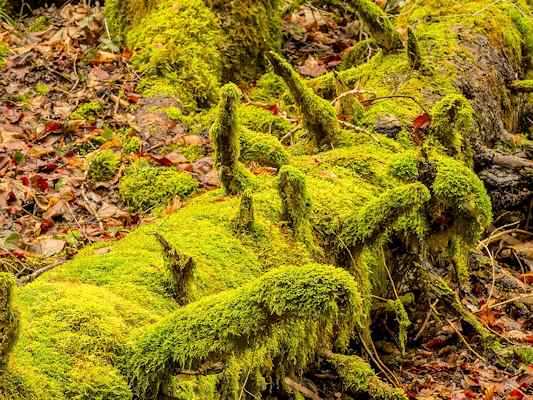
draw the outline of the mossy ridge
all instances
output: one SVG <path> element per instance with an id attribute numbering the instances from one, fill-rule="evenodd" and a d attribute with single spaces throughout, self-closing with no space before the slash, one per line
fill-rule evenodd
<path id="1" fill-rule="evenodd" d="M 357 288 L 349 273 L 331 266 L 313 264 L 299 267 L 282 267 L 265 274 L 260 278 L 236 290 L 205 298 L 178 311 L 150 329 L 138 342 L 137 349 L 130 361 L 130 379 L 136 394 L 143 399 L 156 398 L 162 387 L 170 378 L 170 371 L 195 368 L 205 361 L 223 360 L 232 353 L 236 358 L 246 350 L 264 357 L 249 358 L 250 366 L 258 369 L 267 364 L 266 359 L 277 359 L 286 369 L 298 371 L 306 365 L 319 348 L 327 347 L 333 341 L 332 332 L 337 331 L 338 345 L 345 346 L 354 329 L 360 327 L 361 301 Z M 288 330 L 299 323 L 303 323 L 306 329 Z M 243 374 L 247 369 L 239 369 L 235 372 Z M 276 345 L 268 348 L 272 339 Z M 276 323 L 272 324 L 272 318 L 277 319 Z M 239 376 L 240 382 L 246 376 Z M 264 345 L 269 351 L 264 352 Z"/>

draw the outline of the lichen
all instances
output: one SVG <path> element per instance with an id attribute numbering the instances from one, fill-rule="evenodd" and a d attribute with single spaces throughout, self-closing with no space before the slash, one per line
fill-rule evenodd
<path id="1" fill-rule="evenodd" d="M 289 158 L 287 152 L 281 143 L 274 137 L 267 134 L 253 132 L 247 129 L 241 129 L 239 137 L 240 137 L 240 147 L 241 145 L 240 160 L 247 162 L 255 162 L 261 165 L 278 168 L 288 163 Z"/>
<path id="2" fill-rule="evenodd" d="M 112 179 L 116 174 L 120 165 L 120 157 L 111 150 L 99 150 L 88 157 L 87 177 L 92 182 L 103 182 Z"/>
<path id="3" fill-rule="evenodd" d="M 127 205 L 134 211 L 141 211 L 145 212 L 165 203 L 177 196 L 184 198 L 195 192 L 198 187 L 197 182 L 188 174 L 169 167 L 155 167 L 151 166 L 145 161 L 141 160 L 133 164 L 125 170 L 124 176 L 120 179 L 119 188 L 120 195 Z"/>

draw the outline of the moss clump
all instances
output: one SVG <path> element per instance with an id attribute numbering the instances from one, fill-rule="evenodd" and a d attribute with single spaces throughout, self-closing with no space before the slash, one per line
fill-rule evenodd
<path id="1" fill-rule="evenodd" d="M 95 366 L 90 362 L 84 361 L 80 361 L 69 374 L 69 379 L 72 383 L 67 389 L 65 394 L 67 398 L 79 400 L 92 400 L 96 399 L 117 400 L 122 400 L 131 399 L 131 392 L 124 377 L 119 374 L 115 369 L 105 366 Z"/>
<path id="2" fill-rule="evenodd" d="M 45 30 L 48 25 L 49 25 L 49 21 L 48 17 L 44 16 L 40 16 L 36 18 L 35 18 L 33 22 L 27 28 L 28 32 L 39 32 Z"/>
<path id="3" fill-rule="evenodd" d="M 282 220 L 286 222 L 293 230 L 296 238 L 307 243 L 312 243 L 312 235 L 311 226 L 309 221 L 311 206 L 311 201 L 308 193 L 305 174 L 296 168 L 288 165 L 281 168 L 278 181 L 278 190 L 282 203 Z"/>
<path id="4" fill-rule="evenodd" d="M 78 106 L 75 111 L 71 113 L 69 118 L 72 120 L 83 120 L 90 124 L 94 124 L 98 115 L 103 112 L 103 107 L 101 103 L 97 102 L 88 102 L 90 103 L 85 103 Z"/>
<path id="5" fill-rule="evenodd" d="M 418 160 L 415 153 L 408 151 L 410 152 L 405 152 L 395 157 L 389 166 L 389 171 L 390 175 L 394 176 L 404 182 L 409 183 L 413 182 L 417 180 L 419 176 L 418 164 Z"/>
<path id="6" fill-rule="evenodd" d="M 294 125 L 286 119 L 279 117 L 264 109 L 256 106 L 244 106 L 239 109 L 239 119 L 241 122 L 242 126 L 246 127 L 254 131 L 261 132 L 267 134 L 271 134 L 278 138 L 281 138 L 294 128 Z"/>
<path id="7" fill-rule="evenodd" d="M 19 324 L 18 319 L 13 308 L 13 293 L 16 283 L 14 276 L 9 273 L 0 273 L 0 375 L 4 374 L 6 367 L 8 363 L 10 354 L 17 339 Z"/>
<path id="8" fill-rule="evenodd" d="M 341 378 L 345 387 L 349 392 L 354 394 L 361 393 L 368 393 L 371 399 L 384 400 L 407 400 L 408 398 L 404 392 L 400 389 L 396 389 L 385 383 L 378 377 L 366 361 L 359 357 L 352 355 L 331 354 L 327 357 L 329 362 L 332 364 Z"/>
<path id="9" fill-rule="evenodd" d="M 250 97 L 253 101 L 272 102 L 277 103 L 282 94 L 285 92 L 286 88 L 282 78 L 272 72 L 267 72 L 260 77 L 255 86 L 251 92 Z"/>
<path id="10" fill-rule="evenodd" d="M 126 42 L 134 53 L 132 60 L 133 66 L 145 75 L 141 85 L 146 93 L 155 95 L 159 94 L 174 95 L 178 97 L 188 111 L 192 111 L 212 105 L 217 101 L 217 90 L 219 86 L 221 70 L 219 48 L 221 44 L 222 33 L 218 25 L 218 20 L 211 10 L 201 0 L 181 1 L 164 1 L 128 31 Z"/>
<path id="11" fill-rule="evenodd" d="M 120 158 L 111 150 L 102 150 L 94 153 L 89 157 L 88 161 L 87 176 L 90 181 L 95 182 L 103 182 L 112 179 L 116 174 L 120 165 Z"/>
<path id="12" fill-rule="evenodd" d="M 4 42 L 0 41 L 0 69 L 4 68 L 5 64 L 5 60 L 9 54 L 9 48 Z"/>
<path id="13" fill-rule="evenodd" d="M 407 341 L 407 330 L 411 324 L 409 317 L 403 303 L 400 298 L 395 300 L 388 300 L 386 305 L 387 310 L 394 313 L 398 328 L 398 339 L 399 347 L 403 356 L 405 352 Z"/>
<path id="14" fill-rule="evenodd" d="M 34 91 L 38 94 L 44 96 L 45 96 L 49 93 L 50 89 L 49 86 L 41 82 L 38 82 L 34 87 Z"/>
<path id="15" fill-rule="evenodd" d="M 407 33 L 408 34 L 407 41 L 407 54 L 411 68 L 415 70 L 421 70 L 423 65 L 422 57 L 418 43 L 417 37 L 411 28 L 408 28 Z"/>
<path id="16" fill-rule="evenodd" d="M 312 135 L 317 146 L 328 148 L 335 144 L 340 132 L 339 124 L 336 118 L 335 110 L 329 102 L 316 95 L 311 88 L 307 87 L 300 76 L 290 65 L 290 64 L 279 55 L 273 52 L 269 52 L 268 57 L 276 74 L 283 78 L 296 102 L 303 117 L 305 127 Z"/>
<path id="17" fill-rule="evenodd" d="M 136 136 L 126 136 L 122 141 L 122 154 L 126 155 L 140 152 L 142 147 L 142 142 L 140 138 Z"/>
<path id="18" fill-rule="evenodd" d="M 464 96 L 455 94 L 446 96 L 436 103 L 431 112 L 432 116 L 431 136 L 439 143 L 443 145 L 448 155 L 464 161 L 470 166 L 474 160 L 472 160 L 473 154 L 471 144 L 474 133 L 474 127 L 473 110 L 468 100 Z M 433 140 L 429 144 L 435 144 Z"/>
<path id="19" fill-rule="evenodd" d="M 233 84 L 227 84 L 221 88 L 221 99 L 218 108 L 218 116 L 210 131 L 210 135 L 215 148 L 215 164 L 219 168 L 220 178 L 225 190 L 228 194 L 233 195 L 242 192 L 245 187 L 249 185 L 250 179 L 249 174 L 239 161 L 240 153 L 240 149 L 239 130 L 237 116 L 237 110 L 241 93 L 237 86 Z"/>
<path id="20" fill-rule="evenodd" d="M 204 298 L 177 311 L 164 320 L 150 328 L 139 340 L 129 363 L 130 383 L 139 399 L 155 399 L 174 373 L 187 369 L 197 370 L 204 362 L 225 362 L 226 370 L 221 379 L 222 398 L 233 398 L 243 386 L 247 375 L 283 373 L 289 371 L 298 373 L 312 360 L 318 347 L 325 348 L 335 339 L 340 347 L 345 346 L 353 330 L 360 327 L 361 299 L 354 281 L 348 272 L 334 267 L 314 264 L 295 267 L 284 267 L 268 272 L 258 279 L 240 288 Z M 262 387 L 254 387 L 253 379 L 246 388 L 252 393 L 259 394 Z"/>
<path id="21" fill-rule="evenodd" d="M 514 90 L 520 92 L 529 93 L 533 93 L 533 80 L 514 80 L 516 81 L 512 81 L 510 87 Z"/>
<path id="22" fill-rule="evenodd" d="M 528 365 L 532 365 L 533 363 L 533 348 L 528 346 L 515 346 L 513 350 L 516 357 L 522 362 Z"/>
<path id="23" fill-rule="evenodd" d="M 255 162 L 261 165 L 278 168 L 288 163 L 288 153 L 278 139 L 272 136 L 262 133 L 258 133 L 245 129 L 241 130 L 240 139 L 241 151 L 240 158 L 242 161 Z"/>
<path id="24" fill-rule="evenodd" d="M 119 192 L 122 198 L 132 210 L 145 212 L 157 206 L 165 203 L 176 196 L 185 197 L 195 192 L 198 186 L 197 182 L 188 174 L 177 170 L 173 168 L 161 167 L 154 167 L 145 162 L 141 161 L 129 167 L 120 181 L 119 188 Z"/>
<path id="25" fill-rule="evenodd" d="M 373 37 L 379 45 L 381 47 L 387 50 L 394 50 L 402 47 L 402 43 L 399 35 L 385 12 L 375 3 L 369 0 L 353 0 L 349 3 L 355 8 L 361 19 L 366 25 Z"/>
<path id="26" fill-rule="evenodd" d="M 367 39 L 357 42 L 356 44 L 343 54 L 341 61 L 338 67 L 338 71 L 343 71 L 353 67 L 355 67 L 368 61 L 376 52 L 378 48 L 377 44 L 375 39 Z"/>

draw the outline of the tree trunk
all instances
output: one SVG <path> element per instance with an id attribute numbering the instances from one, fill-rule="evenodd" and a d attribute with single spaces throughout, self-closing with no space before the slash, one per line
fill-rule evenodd
<path id="1" fill-rule="evenodd" d="M 275 73 L 262 78 L 249 96 L 266 96 L 288 110 L 298 110 L 304 129 L 283 131 L 303 140 L 289 148 L 268 147 L 280 170 L 279 176 L 249 173 L 240 154 L 262 154 L 257 148 L 274 139 L 253 139 L 257 150 L 245 152 L 248 141 L 240 142 L 250 127 L 263 128 L 250 105 L 238 105 L 240 95 L 234 85 L 221 86 L 225 80 L 249 79 L 267 64 L 263 56 L 267 48 L 277 48 L 281 13 L 278 1 L 248 0 L 243 2 L 114 0 L 106 2 L 107 21 L 114 31 L 125 35 L 126 43 L 134 50 L 133 65 L 144 73 L 145 93 L 179 97 L 187 114 L 209 117 L 217 161 L 226 180 L 237 183 L 200 195 L 172 215 L 138 229 L 119 242 L 88 247 L 75 258 L 16 291 L 14 303 L 22 326 L 7 369 L 0 377 L 0 393 L 9 399 L 134 398 L 240 399 L 249 396 L 280 396 L 300 386 L 295 380 L 319 357 L 329 359 L 350 392 L 367 391 L 373 398 L 405 399 L 403 392 L 379 381 L 364 360 L 337 353 L 368 355 L 394 385 L 394 377 L 375 353 L 370 330 L 374 295 L 389 299 L 388 307 L 398 314 L 401 340 L 405 340 L 405 296 L 437 296 L 477 331 L 486 348 L 494 345 L 494 339 L 462 305 L 453 287 L 469 290 L 468 255 L 493 217 L 488 193 L 473 170 L 503 162 L 501 156 L 479 165 L 479 148 L 488 149 L 522 128 L 529 94 L 507 86 L 527 76 L 533 48 L 533 29 L 529 6 L 521 1 L 413 1 L 393 20 L 368 0 L 315 1 L 318 6 L 337 7 L 362 18 L 379 49 L 370 59 L 360 59 L 346 69 L 305 82 L 279 54 L 267 53 Z M 195 268 L 187 269 L 187 283 L 179 286 L 183 307 L 169 290 L 168 254 L 185 256 Z M 333 104 L 342 96 L 353 103 L 354 116 L 351 125 L 337 121 Z M 529 168 L 527 163 L 507 160 L 507 169 Z M 269 132 L 286 121 L 271 117 Z M 243 222 L 243 207 L 252 220 Z M 12 317 L 11 306 L 1 312 Z M 166 245 L 163 254 L 157 237 Z"/>

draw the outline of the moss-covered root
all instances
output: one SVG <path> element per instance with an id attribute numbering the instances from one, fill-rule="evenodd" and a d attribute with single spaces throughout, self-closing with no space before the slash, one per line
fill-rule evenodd
<path id="1" fill-rule="evenodd" d="M 255 226 L 254 209 L 252 192 L 249 190 L 245 190 L 241 197 L 239 211 L 234 222 L 234 228 L 237 233 L 253 233 Z"/>
<path id="2" fill-rule="evenodd" d="M 471 326 L 477 333 L 480 336 L 483 346 L 487 348 L 493 347 L 497 342 L 493 334 L 481 323 L 477 317 L 463 306 L 456 292 L 452 290 L 448 284 L 438 274 L 431 272 L 431 265 L 426 261 L 422 261 L 418 268 L 419 274 L 423 284 L 426 288 L 434 297 L 439 299 L 461 316 L 463 320 Z"/>
<path id="3" fill-rule="evenodd" d="M 228 392 L 228 385 L 237 387 L 235 395 L 228 395 L 223 398 L 238 398 L 239 389 L 247 382 L 246 376 L 258 376 L 263 368 L 263 373 L 269 370 L 271 374 L 297 372 L 305 368 L 323 346 L 330 346 L 335 341 L 341 348 L 346 346 L 353 331 L 360 326 L 361 299 L 354 280 L 348 272 L 331 266 L 314 264 L 295 267 L 282 267 L 271 271 L 242 287 L 207 297 L 183 307 L 162 321 L 154 325 L 140 338 L 130 359 L 129 370 L 130 384 L 137 398 L 143 400 L 156 398 L 172 377 L 182 370 L 197 370 L 205 362 L 225 361 L 226 367 L 219 387 L 222 392 Z M 268 370 L 274 364 L 276 369 Z"/>
<path id="4" fill-rule="evenodd" d="M 196 264 L 192 257 L 188 256 L 177 251 L 161 234 L 154 232 L 154 235 L 160 244 L 162 248 L 165 265 L 167 280 L 171 294 L 178 304 L 184 305 L 190 302 L 191 298 L 191 290 L 193 274 Z"/>
<path id="5" fill-rule="evenodd" d="M 368 61 L 379 49 L 375 39 L 371 38 L 357 42 L 356 44 L 343 54 L 341 62 L 337 68 L 340 72 L 348 69 L 362 64 Z"/>
<path id="6" fill-rule="evenodd" d="M 447 154 L 466 163 L 471 167 L 473 160 L 473 153 L 471 143 L 474 133 L 474 122 L 473 109 L 468 100 L 463 95 L 452 94 L 444 97 L 436 103 L 431 112 L 432 116 L 431 137 L 433 139 L 428 142 L 428 146 L 439 144 L 445 147 Z"/>
<path id="7" fill-rule="evenodd" d="M 18 331 L 18 319 L 13 309 L 12 304 L 13 291 L 16 284 L 15 279 L 12 274 L 6 273 L 0 273 L 0 375 L 5 371 L 9 358 L 10 352 L 16 342 Z"/>
<path id="8" fill-rule="evenodd" d="M 237 109 L 241 95 L 240 91 L 236 85 L 231 83 L 224 85 L 221 89 L 221 97 L 219 105 L 217 118 L 211 129 L 210 134 L 215 147 L 215 162 L 219 170 L 220 178 L 226 192 L 232 196 L 243 191 L 248 184 L 249 178 L 247 172 L 239 162 L 240 152 L 240 144 L 237 114 Z"/>
<path id="9" fill-rule="evenodd" d="M 247 129 L 242 129 L 240 132 L 240 137 L 241 151 L 240 158 L 242 161 L 255 162 L 264 166 L 278 168 L 288 163 L 289 159 L 288 153 L 278 139 L 270 135 L 262 133 L 257 133 Z"/>
<path id="10" fill-rule="evenodd" d="M 307 190 L 306 179 L 305 175 L 295 167 L 289 166 L 285 166 L 280 170 L 278 184 L 278 190 L 282 203 L 282 218 L 293 230 L 296 239 L 308 244 L 312 244 L 312 234 L 311 225 L 309 220 L 311 207 L 311 201 Z"/>
<path id="11" fill-rule="evenodd" d="M 335 144 L 339 135 L 340 127 L 336 117 L 335 109 L 329 102 L 315 94 L 312 89 L 307 86 L 299 75 L 284 58 L 273 52 L 268 52 L 268 58 L 273 67 L 275 73 L 280 76 L 284 80 L 296 102 L 302 115 L 306 129 L 311 133 L 318 147 L 324 147 L 329 148 Z"/>
<path id="12" fill-rule="evenodd" d="M 417 38 L 415 34 L 411 28 L 408 28 L 407 33 L 407 52 L 409 63 L 412 69 L 417 70 L 422 70 L 423 64 L 422 58 L 419 47 Z"/>
<path id="13" fill-rule="evenodd" d="M 364 114 L 364 109 L 355 94 L 350 93 L 348 85 L 346 85 L 342 78 L 338 73 L 334 72 L 334 83 L 337 102 L 335 103 L 335 107 L 337 114 L 343 117 L 349 117 L 354 123 L 358 123 Z"/>
<path id="14" fill-rule="evenodd" d="M 372 36 L 381 47 L 389 51 L 401 48 L 402 44 L 400 37 L 386 13 L 375 3 L 370 0 L 349 0 L 348 3 L 354 7 L 362 21 L 363 21 L 368 28 Z"/>
<path id="15" fill-rule="evenodd" d="M 358 356 L 352 355 L 344 355 L 327 352 L 324 355 L 336 370 L 343 383 L 346 390 L 353 394 L 363 393 L 367 393 L 371 399 L 384 400 L 407 400 L 406 394 L 400 388 L 394 388 L 380 379 L 375 373 L 367 362 Z"/>

